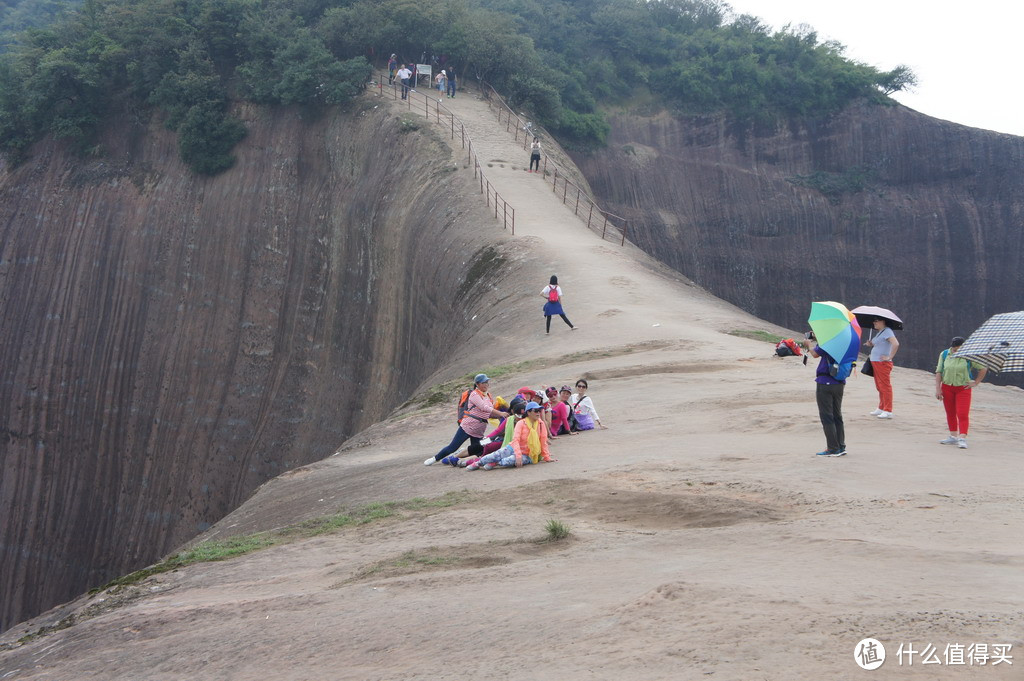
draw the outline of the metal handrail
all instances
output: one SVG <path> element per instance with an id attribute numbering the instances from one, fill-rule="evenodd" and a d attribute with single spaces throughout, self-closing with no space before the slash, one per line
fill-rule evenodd
<path id="1" fill-rule="evenodd" d="M 467 162 L 473 162 L 474 179 L 479 178 L 480 193 L 485 194 L 485 201 L 488 208 L 493 204 L 495 220 L 500 218 L 505 229 L 510 229 L 513 236 L 515 235 L 515 208 L 504 199 L 485 176 L 477 155 L 474 151 L 471 137 L 467 134 L 465 125 L 452 111 L 431 97 L 410 89 L 406 97 L 409 110 L 413 111 L 413 96 L 416 95 L 423 98 L 423 106 L 416 105 L 416 110 L 423 112 L 429 122 L 433 113 L 436 124 L 442 125 L 442 114 L 448 119 L 451 140 L 456 139 L 456 121 L 458 125 L 462 148 L 467 151 Z M 399 97 L 398 92 L 402 84 L 396 81 L 386 86 L 392 91 L 395 101 Z M 383 75 L 379 75 L 377 86 L 379 96 L 384 96 L 384 88 Z"/>
<path id="2" fill-rule="evenodd" d="M 620 246 L 624 246 L 628 230 L 628 221 L 622 217 L 601 209 L 597 202 L 583 190 L 580 186 L 568 179 L 569 172 L 563 168 L 559 177 L 559 165 L 553 161 L 553 192 L 557 193 L 559 179 L 563 184 L 563 206 L 571 195 L 569 185 L 576 191 L 574 214 L 582 219 L 580 212 L 581 201 L 589 205 L 589 211 L 584 205 L 584 210 L 587 214 L 587 227 L 597 233 L 597 222 L 593 222 L 593 215 L 595 207 L 603 220 L 599 221 L 602 225 L 600 232 L 604 241 L 609 223 L 620 231 Z M 495 89 L 485 81 L 481 81 L 481 85 L 485 87 L 484 95 L 491 107 L 491 94 L 498 101 L 497 112 L 500 125 L 503 112 L 506 123 L 506 132 L 511 132 L 511 121 L 514 117 L 516 123 L 514 136 L 518 143 L 519 130 L 533 134 L 534 123 L 525 121 L 514 112 Z M 544 155 L 542 175 L 547 176 L 548 153 Z M 523 142 L 524 150 L 528 149 L 530 134 L 524 134 Z M 553 136 L 538 125 L 548 138 L 554 140 Z"/>

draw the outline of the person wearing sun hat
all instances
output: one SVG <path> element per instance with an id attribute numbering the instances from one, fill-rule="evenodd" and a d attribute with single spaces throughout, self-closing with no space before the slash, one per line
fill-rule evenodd
<path id="1" fill-rule="evenodd" d="M 459 458 L 453 455 L 467 439 L 470 443 L 468 454 L 474 456 L 480 455 L 483 448 L 480 441 L 483 437 L 490 417 L 505 418 L 508 414 L 494 409 L 494 403 L 488 391 L 490 378 L 483 372 L 474 377 L 474 389 L 469 396 L 465 412 L 457 430 L 450 443 L 433 456 L 425 460 L 424 464 L 428 466 L 447 457 L 451 459 L 445 462 L 456 466 Z"/>
<path id="2" fill-rule="evenodd" d="M 548 445 L 547 431 L 540 417 L 541 407 L 536 401 L 525 404 L 526 418 L 516 424 L 512 441 L 504 448 L 480 458 L 473 470 L 478 467 L 484 470 L 491 470 L 496 467 L 520 467 L 541 461 L 552 462 Z"/>
<path id="3" fill-rule="evenodd" d="M 982 382 L 987 372 L 987 368 L 983 366 L 977 369 L 977 376 L 974 375 L 975 368 L 970 361 L 955 354 L 965 342 L 965 338 L 957 336 L 951 340 L 950 347 L 940 353 L 935 373 L 935 393 L 936 399 L 943 402 L 947 419 L 949 434 L 940 444 L 953 444 L 962 449 L 967 449 L 967 436 L 969 425 L 969 417 L 972 395 L 972 389 Z"/>

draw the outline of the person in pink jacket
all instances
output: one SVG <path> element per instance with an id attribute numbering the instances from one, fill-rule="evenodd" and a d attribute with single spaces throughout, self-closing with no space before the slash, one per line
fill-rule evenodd
<path id="1" fill-rule="evenodd" d="M 568 385 L 563 385 L 560 391 L 555 392 L 553 387 L 548 389 L 550 396 L 552 421 L 551 430 L 552 437 L 568 434 L 576 435 L 578 433 L 571 430 L 569 418 L 570 411 L 568 401 L 572 392 Z"/>
<path id="2" fill-rule="evenodd" d="M 535 402 L 529 402 L 526 406 L 526 419 L 520 421 L 516 424 L 512 441 L 509 445 L 497 451 L 482 457 L 466 468 L 475 471 L 478 467 L 489 471 L 496 467 L 520 467 L 541 461 L 552 462 L 548 445 L 548 437 L 546 427 L 540 415 L 542 406 Z"/>

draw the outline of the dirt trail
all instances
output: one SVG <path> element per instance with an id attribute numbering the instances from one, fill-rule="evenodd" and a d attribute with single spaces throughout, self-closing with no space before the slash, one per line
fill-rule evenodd
<path id="1" fill-rule="evenodd" d="M 523 172 L 528 160 L 481 101 L 466 93 L 446 102 L 466 121 L 494 183 L 517 211 L 517 247 L 540 278 L 488 326 L 493 345 L 451 371 L 529 360 L 537 363 L 493 382 L 494 393 L 509 394 L 519 385 L 562 384 L 585 374 L 607 430 L 561 439 L 552 446 L 558 462 L 515 471 L 469 472 L 422 464 L 452 433 L 452 405 L 404 413 L 359 435 L 336 456 L 274 480 L 209 534 L 213 537 L 266 529 L 376 501 L 458 494 L 453 506 L 423 508 L 228 561 L 197 565 L 142 582 L 118 608 L 0 653 L 0 679 L 619 679 L 851 679 L 862 672 L 853 660 L 856 642 L 874 636 L 888 647 L 885 679 L 1020 679 L 1024 601 L 1024 509 L 1020 492 L 1024 397 L 1019 389 L 982 386 L 976 391 L 970 450 L 939 446 L 945 423 L 927 372 L 895 370 L 896 419 L 883 423 L 867 415 L 877 399 L 867 378 L 851 378 L 844 405 L 850 455 L 836 460 L 813 456 L 824 444 L 813 401 L 813 370 L 792 359 L 772 360 L 770 345 L 725 334 L 726 330 L 773 328 L 698 289 L 632 248 L 601 241 L 563 207 L 539 175 Z M 898 665 L 898 644 L 936 645 L 940 661 L 947 644 L 1013 644 L 1014 665 Z M 556 320 L 549 338 L 543 333 L 540 292 L 549 273 L 558 273 L 575 333 Z M 3 644 L 90 603 L 93 598 L 7 633 Z M 541 541 L 547 520 L 558 519 L 573 530 L 568 541 Z M 543 368 L 540 359 L 590 351 L 562 365 Z"/>

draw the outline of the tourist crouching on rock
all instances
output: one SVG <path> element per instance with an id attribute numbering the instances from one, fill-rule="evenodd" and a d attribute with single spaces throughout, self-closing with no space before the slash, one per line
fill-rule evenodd
<path id="1" fill-rule="evenodd" d="M 467 466 L 467 470 L 475 470 L 479 468 L 490 470 L 496 467 L 520 467 L 541 461 L 550 462 L 554 461 L 550 455 L 546 426 L 541 418 L 541 406 L 535 402 L 528 402 L 525 407 L 527 417 L 516 424 L 513 438 L 509 445 L 497 451 L 482 457 L 477 461 Z"/>
<path id="2" fill-rule="evenodd" d="M 429 466 L 447 456 L 455 453 L 466 440 L 471 441 L 468 450 L 469 455 L 477 456 L 481 454 L 483 448 L 479 441 L 483 438 L 489 418 L 505 418 L 507 413 L 493 409 L 493 400 L 488 392 L 489 377 L 481 373 L 474 378 L 474 388 L 467 401 L 466 410 L 452 441 L 433 456 L 425 460 L 424 464 Z"/>

